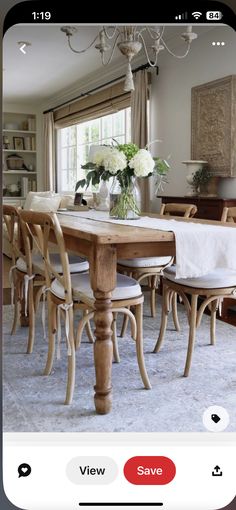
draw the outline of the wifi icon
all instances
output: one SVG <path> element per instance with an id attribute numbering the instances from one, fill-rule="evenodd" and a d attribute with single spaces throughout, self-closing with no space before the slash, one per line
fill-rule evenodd
<path id="1" fill-rule="evenodd" d="M 199 19 L 202 15 L 202 13 L 200 12 L 193 12 L 192 15 L 195 19 Z"/>

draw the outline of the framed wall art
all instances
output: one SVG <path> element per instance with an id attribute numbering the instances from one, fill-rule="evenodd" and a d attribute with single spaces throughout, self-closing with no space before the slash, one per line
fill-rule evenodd
<path id="1" fill-rule="evenodd" d="M 232 75 L 192 88 L 191 129 L 191 156 L 193 160 L 203 160 L 208 161 L 208 168 L 212 175 L 224 177 L 236 177 L 236 75 Z"/>
<path id="2" fill-rule="evenodd" d="M 14 149 L 19 151 L 24 150 L 24 138 L 22 137 L 13 137 L 13 143 Z"/>

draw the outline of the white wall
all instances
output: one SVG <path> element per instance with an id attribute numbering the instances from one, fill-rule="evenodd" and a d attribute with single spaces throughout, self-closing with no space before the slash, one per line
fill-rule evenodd
<path id="1" fill-rule="evenodd" d="M 165 190 L 162 194 L 183 196 L 187 193 L 186 170 L 181 161 L 191 159 L 191 88 L 198 85 L 232 74 L 236 74 L 236 36 L 234 30 L 228 27 L 217 27 L 210 30 L 193 42 L 188 56 L 182 60 L 176 59 L 169 55 L 164 57 L 165 50 L 159 62 L 159 75 L 152 77 L 150 119 L 150 140 L 161 139 L 162 143 L 154 144 L 152 150 L 153 155 L 159 155 L 166 158 L 171 153 L 170 161 L 172 169 L 168 176 L 169 183 L 165 186 Z M 222 179 L 224 186 L 224 193 L 233 198 L 236 197 L 236 179 Z M 159 210 L 161 200 L 155 199 L 155 188 L 152 183 L 152 211 Z M 225 46 L 212 46 L 212 41 L 225 41 Z"/>
<path id="2" fill-rule="evenodd" d="M 3 105 L 3 111 L 6 112 L 19 113 L 28 114 L 32 114 L 36 115 L 36 120 L 37 142 L 36 140 L 37 146 L 36 162 L 37 168 L 37 188 L 39 191 L 44 189 L 43 176 L 43 162 L 42 139 L 42 112 L 40 108 L 32 104 L 8 103 L 5 102 Z"/>

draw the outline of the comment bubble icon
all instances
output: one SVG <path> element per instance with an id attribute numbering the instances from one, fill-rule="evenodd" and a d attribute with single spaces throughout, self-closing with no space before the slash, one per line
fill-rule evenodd
<path id="1" fill-rule="evenodd" d="M 31 467 L 30 465 L 26 463 L 23 463 L 18 466 L 18 470 L 19 478 L 22 477 L 28 477 L 31 473 Z"/>

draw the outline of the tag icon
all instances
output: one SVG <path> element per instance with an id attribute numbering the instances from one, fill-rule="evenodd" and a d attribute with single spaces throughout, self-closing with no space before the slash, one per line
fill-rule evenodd
<path id="1" fill-rule="evenodd" d="M 216 414 L 212 414 L 211 417 L 211 419 L 215 422 L 213 423 L 218 423 L 219 422 L 221 418 Z"/>
<path id="2" fill-rule="evenodd" d="M 211 406 L 204 410 L 202 421 L 203 419 L 203 424 L 208 431 L 215 432 L 221 432 L 227 428 L 229 424 L 230 420 L 229 415 L 227 411 L 224 407 L 218 406 Z"/>

